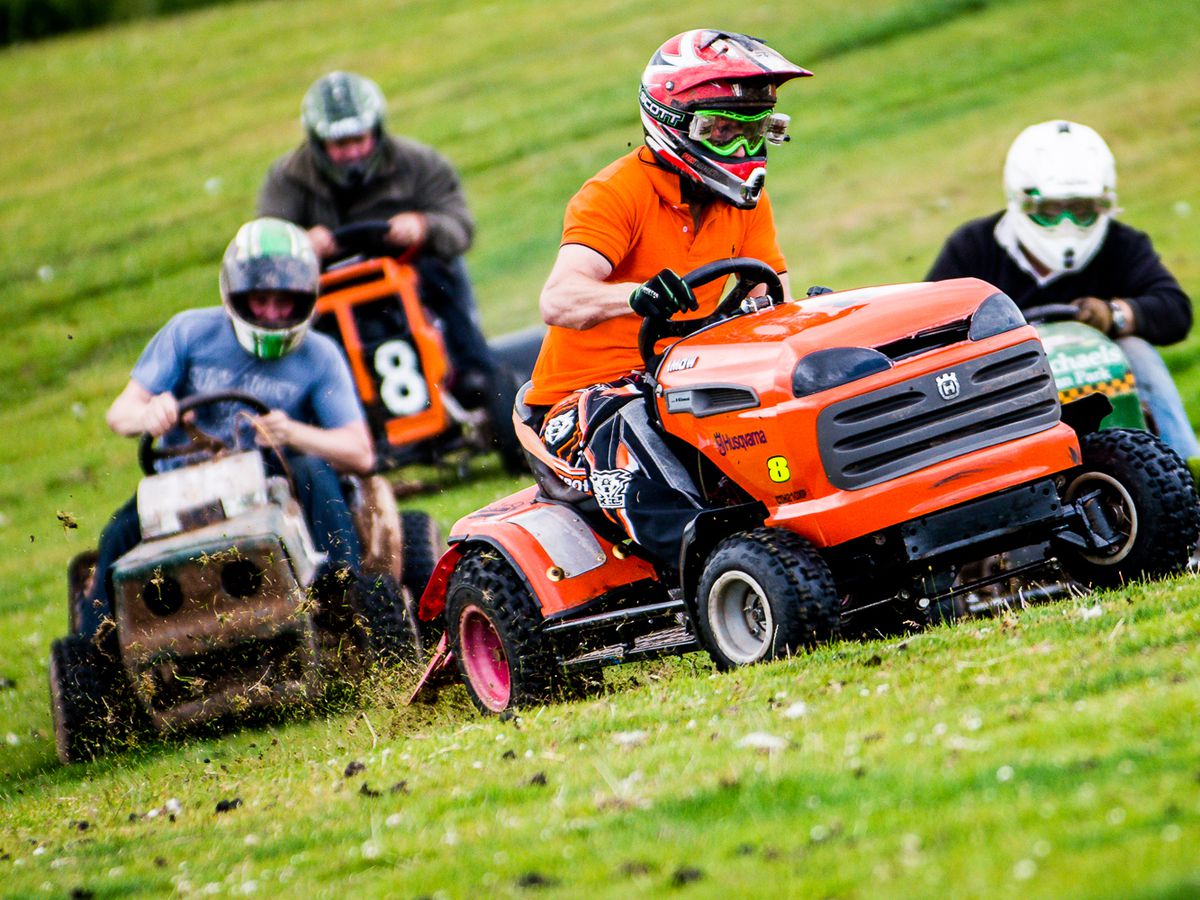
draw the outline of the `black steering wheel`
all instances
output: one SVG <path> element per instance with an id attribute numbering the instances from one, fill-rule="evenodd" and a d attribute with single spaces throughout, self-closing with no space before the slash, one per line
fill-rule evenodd
<path id="1" fill-rule="evenodd" d="M 391 227 L 390 221 L 385 220 L 369 220 L 342 225 L 331 231 L 339 249 L 336 255 L 323 261 L 326 267 L 353 259 L 387 257 L 406 259 L 411 252 L 411 248 L 401 248 L 387 241 L 386 237 Z"/>
<path id="2" fill-rule="evenodd" d="M 1021 310 L 1026 321 L 1033 324 L 1066 321 L 1078 321 L 1079 308 L 1069 303 L 1050 303 L 1031 307 Z"/>
<path id="3" fill-rule="evenodd" d="M 259 415 L 267 414 L 271 409 L 255 397 L 238 390 L 193 395 L 180 401 L 178 405 L 180 420 L 171 430 L 183 429 L 190 439 L 189 445 L 172 448 L 156 446 L 156 438 L 147 433 L 142 435 L 138 449 L 139 463 L 144 474 L 150 475 L 155 474 L 155 464 L 161 460 L 192 455 L 201 452 L 207 453 L 210 458 L 233 449 L 226 441 L 201 429 L 191 422 L 184 422 L 184 414 L 200 408 L 224 402 L 234 402 L 244 405 Z"/>
<path id="4" fill-rule="evenodd" d="M 767 296 L 773 305 L 784 301 L 782 282 L 777 273 L 761 260 L 739 257 L 715 261 L 699 267 L 683 277 L 683 281 L 693 290 L 720 278 L 737 275 L 738 280 L 712 313 L 699 319 L 671 319 L 649 318 L 644 319 L 639 332 L 638 347 L 647 372 L 654 373 L 661 361 L 662 354 L 654 353 L 657 343 L 666 338 L 683 338 L 701 329 L 739 314 L 742 302 L 757 285 L 762 284 L 767 287 Z"/>

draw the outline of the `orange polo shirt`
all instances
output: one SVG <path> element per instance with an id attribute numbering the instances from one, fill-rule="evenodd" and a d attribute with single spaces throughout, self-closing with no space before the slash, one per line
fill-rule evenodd
<path id="1" fill-rule="evenodd" d="M 787 267 L 779 249 L 770 201 L 764 191 L 756 207 L 745 211 L 719 201 L 708 204 L 698 231 L 693 225 L 691 210 L 681 198 L 679 176 L 657 166 L 650 151 L 643 147 L 619 158 L 585 183 L 567 207 L 561 244 L 581 244 L 603 255 L 614 267 L 605 282 L 644 282 L 666 267 L 682 275 L 715 260 L 736 257 L 758 258 L 781 274 Z M 550 326 L 532 375 L 533 384 L 525 399 L 530 405 L 551 405 L 577 389 L 614 381 L 643 366 L 636 344 L 642 319 L 632 312 L 581 330 Z M 697 290 L 699 309 L 685 318 L 697 318 L 711 313 L 722 295 L 723 280 L 718 280 Z"/>

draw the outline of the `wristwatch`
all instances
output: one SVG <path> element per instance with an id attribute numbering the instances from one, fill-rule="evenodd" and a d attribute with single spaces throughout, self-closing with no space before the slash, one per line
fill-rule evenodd
<path id="1" fill-rule="evenodd" d="M 1119 304 L 1115 301 L 1110 300 L 1108 303 L 1111 313 L 1112 319 L 1109 331 L 1109 336 L 1114 338 L 1123 335 L 1129 325 L 1129 317 L 1123 305 Z"/>

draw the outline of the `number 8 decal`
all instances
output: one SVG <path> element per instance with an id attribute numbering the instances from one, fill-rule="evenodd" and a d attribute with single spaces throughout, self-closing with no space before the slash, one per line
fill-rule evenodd
<path id="1" fill-rule="evenodd" d="M 428 389 L 420 368 L 417 356 L 413 348 L 404 340 L 392 340 L 379 345 L 373 357 L 374 367 L 381 380 L 380 395 L 385 407 L 395 416 L 411 415 L 428 407 L 429 399 Z"/>
<path id="2" fill-rule="evenodd" d="M 782 456 L 774 456 L 767 460 L 768 473 L 771 481 L 779 483 L 789 481 L 791 475 L 787 459 Z"/>

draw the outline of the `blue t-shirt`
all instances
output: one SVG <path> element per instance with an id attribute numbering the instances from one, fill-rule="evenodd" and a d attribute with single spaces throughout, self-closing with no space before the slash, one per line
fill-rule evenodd
<path id="1" fill-rule="evenodd" d="M 221 306 L 184 311 L 172 317 L 147 345 L 131 372 L 132 379 L 153 394 L 170 392 L 181 400 L 192 395 L 234 390 L 251 395 L 271 409 L 279 409 L 297 421 L 329 430 L 365 419 L 342 349 L 330 337 L 310 329 L 301 344 L 288 354 L 276 360 L 262 360 L 247 352 L 238 342 L 231 322 Z M 198 411 L 197 424 L 205 430 L 228 441 L 245 431 L 235 425 L 236 417 L 222 404 Z"/>

